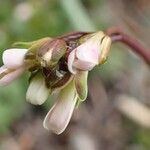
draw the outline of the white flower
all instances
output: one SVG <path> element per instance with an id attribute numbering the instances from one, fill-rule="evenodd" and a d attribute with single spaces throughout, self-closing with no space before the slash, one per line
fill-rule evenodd
<path id="1" fill-rule="evenodd" d="M 9 49 L 5 50 L 2 57 L 4 65 L 1 67 L 0 68 L 0 85 L 6 85 L 10 83 L 14 80 L 18 78 L 25 71 L 27 67 L 24 63 L 24 59 L 25 55 L 28 50 L 26 49 Z"/>
<path id="2" fill-rule="evenodd" d="M 85 42 L 76 48 L 69 54 L 68 59 L 68 68 L 71 73 L 76 74 L 77 70 L 88 71 L 92 69 L 97 65 L 99 64 L 102 52 L 104 54 L 108 54 L 103 52 L 103 50 L 105 50 L 109 42 L 110 44 L 111 40 L 108 40 L 108 41 L 104 43 L 103 41 L 106 37 L 111 39 L 102 32 L 100 31 L 96 33 Z M 103 47 L 103 49 L 100 48 Z M 108 51 L 108 48 L 107 49 Z"/>
<path id="3" fill-rule="evenodd" d="M 61 134 L 66 128 L 70 120 L 78 98 L 76 92 L 75 88 L 74 81 L 71 81 L 65 88 L 61 90 L 57 99 L 57 101 L 47 114 L 43 123 L 44 128 L 45 128 L 52 131 L 57 134 Z"/>
<path id="4" fill-rule="evenodd" d="M 83 42 L 68 55 L 67 50 L 67 45 L 64 39 L 58 39 L 44 38 L 37 41 L 29 42 L 20 42 L 15 44 L 28 48 L 26 49 L 8 49 L 4 51 L 2 59 L 4 64 L 0 69 L 0 85 L 6 85 L 10 83 L 21 75 L 28 69 L 31 73 L 30 84 L 27 91 L 26 96 L 27 101 L 35 105 L 40 105 L 44 103 L 50 94 L 55 92 L 59 90 L 58 96 L 54 105 L 47 114 L 44 120 L 43 125 L 46 129 L 50 130 L 57 134 L 61 134 L 66 128 L 71 118 L 73 112 L 76 107 L 87 98 L 88 92 L 87 80 L 88 78 L 88 71 L 92 69 L 95 65 L 102 64 L 106 58 L 110 47 L 111 42 L 110 38 L 100 31 L 81 38 L 79 42 Z M 66 56 L 68 56 L 68 64 L 68 69 L 66 69 Z"/>

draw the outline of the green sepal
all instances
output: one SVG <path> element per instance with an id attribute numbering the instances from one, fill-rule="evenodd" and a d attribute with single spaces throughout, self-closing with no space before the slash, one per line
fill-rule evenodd
<path id="1" fill-rule="evenodd" d="M 30 42 L 16 42 L 11 46 L 13 47 L 20 48 L 24 48 L 29 49 L 32 45 L 36 43 L 38 41 L 34 41 Z"/>
<path id="2" fill-rule="evenodd" d="M 83 101 L 87 98 L 88 90 L 87 79 L 88 75 L 88 71 L 78 71 L 76 75 L 75 76 L 75 80 L 74 78 L 75 82 L 75 85 L 78 96 L 81 101 Z"/>
<path id="3" fill-rule="evenodd" d="M 47 37 L 45 38 L 43 38 L 39 40 L 32 42 L 30 43 L 32 43 L 28 49 L 28 52 L 26 53 L 25 60 L 26 62 L 30 61 L 28 62 L 32 61 L 33 63 L 33 60 L 35 64 L 39 64 L 38 63 L 36 59 L 37 51 L 46 43 L 52 40 L 50 39 L 52 38 Z"/>
<path id="4" fill-rule="evenodd" d="M 38 60 L 44 68 L 45 67 L 50 67 L 50 68 L 56 65 L 60 59 L 61 58 L 65 55 L 67 47 L 66 42 L 62 39 L 55 39 L 51 41 L 46 43 L 38 50 L 37 55 Z"/>
<path id="5" fill-rule="evenodd" d="M 78 97 L 77 101 L 76 102 L 76 108 L 78 108 L 83 101 Z"/>
<path id="6" fill-rule="evenodd" d="M 81 37 L 78 42 L 79 45 L 82 44 L 91 38 L 95 33 L 89 33 L 91 34 L 87 34 Z"/>
<path id="7" fill-rule="evenodd" d="M 34 42 L 32 46 L 29 48 L 29 52 L 30 52 L 34 53 L 38 50 L 44 45 L 52 40 L 53 39 L 49 37 L 45 37 L 45 38 L 40 39 Z"/>

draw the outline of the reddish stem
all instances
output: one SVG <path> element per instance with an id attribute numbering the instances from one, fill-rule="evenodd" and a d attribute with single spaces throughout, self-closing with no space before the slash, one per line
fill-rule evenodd
<path id="1" fill-rule="evenodd" d="M 139 41 L 131 37 L 120 30 L 121 29 L 115 28 L 111 28 L 109 29 L 108 29 L 106 33 L 111 37 L 113 42 L 117 42 L 118 41 L 123 43 L 128 46 L 136 53 L 143 58 L 148 65 L 150 65 L 150 51 L 145 48 L 144 47 Z"/>

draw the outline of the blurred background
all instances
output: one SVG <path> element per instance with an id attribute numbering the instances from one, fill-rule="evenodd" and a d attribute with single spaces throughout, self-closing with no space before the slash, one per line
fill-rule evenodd
<path id="1" fill-rule="evenodd" d="M 129 50 L 129 48 L 121 44 L 113 44 L 111 52 L 108 61 L 102 66 L 96 68 L 90 72 L 89 81 L 89 95 L 87 100 L 75 111 L 70 124 L 64 133 L 58 136 L 48 132 L 43 128 L 42 123 L 44 117 L 51 106 L 51 97 L 43 106 L 34 106 L 26 102 L 25 98 L 26 90 L 28 86 L 28 73 L 12 84 L 6 87 L 0 87 L 0 150 L 76 150 L 150 150 L 150 72 L 148 66 L 138 57 Z M 0 56 L 5 49 L 10 48 L 13 43 L 17 41 L 30 41 L 49 36 L 55 37 L 73 31 L 87 31 L 104 30 L 113 26 L 119 26 L 127 33 L 137 38 L 149 49 L 150 43 L 150 0 L 72 0 L 0 0 Z"/>

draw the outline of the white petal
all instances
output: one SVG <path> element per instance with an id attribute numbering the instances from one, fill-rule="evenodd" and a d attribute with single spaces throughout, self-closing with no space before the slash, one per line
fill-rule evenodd
<path id="1" fill-rule="evenodd" d="M 32 79 L 32 80 L 29 86 L 27 91 L 26 96 L 27 101 L 31 103 L 32 104 L 36 105 L 40 105 L 44 103 L 48 97 L 50 92 L 50 89 L 47 88 L 45 84 L 45 81 L 42 75 L 38 74 Z"/>
<path id="2" fill-rule="evenodd" d="M 85 42 L 72 51 L 68 57 L 68 68 L 71 73 L 75 74 L 77 73 L 77 69 L 86 71 L 93 69 L 93 67 L 94 67 L 99 64 L 99 58 L 101 54 L 101 42 L 105 35 L 103 32 L 99 31 L 94 34 Z"/>
<path id="3" fill-rule="evenodd" d="M 98 64 L 99 56 L 100 42 L 99 43 L 94 41 L 94 42 L 90 40 L 88 40 L 88 41 L 84 43 L 78 47 L 77 48 L 76 55 L 77 59 L 82 60 L 80 61 L 90 62 L 94 64 Z"/>
<path id="4" fill-rule="evenodd" d="M 69 54 L 68 59 L 68 67 L 69 71 L 73 74 L 76 74 L 77 70 L 73 67 L 73 64 L 75 60 L 75 56 L 76 50 L 74 50 Z"/>
<path id="5" fill-rule="evenodd" d="M 52 131 L 57 134 L 61 134 L 66 128 L 71 118 L 73 111 L 74 110 L 77 99 L 77 95 L 75 89 L 74 82 L 71 81 L 59 94 L 58 99 L 56 103 L 50 110 L 46 116 L 44 121 L 43 124 L 44 128 L 45 128 Z"/>
<path id="6" fill-rule="evenodd" d="M 4 86 L 9 84 L 13 81 L 17 79 L 19 77 L 24 73 L 25 69 L 24 67 L 18 68 L 17 70 L 13 70 L 13 71 L 8 69 L 4 66 L 3 65 L 0 69 L 0 76 L 2 73 L 6 73 L 6 75 L 3 75 L 5 76 L 1 78 L 0 81 L 0 86 Z"/>
<path id="7" fill-rule="evenodd" d="M 92 70 L 95 66 L 97 64 L 94 64 L 90 62 L 87 62 L 78 60 L 76 61 L 75 61 L 73 65 L 74 67 L 79 69 L 83 71 L 88 71 Z"/>
<path id="8" fill-rule="evenodd" d="M 24 63 L 24 57 L 26 53 L 28 50 L 26 49 L 8 49 L 3 52 L 3 56 L 2 59 L 3 57 L 3 62 L 6 67 L 11 69 L 15 69 L 23 65 Z"/>

